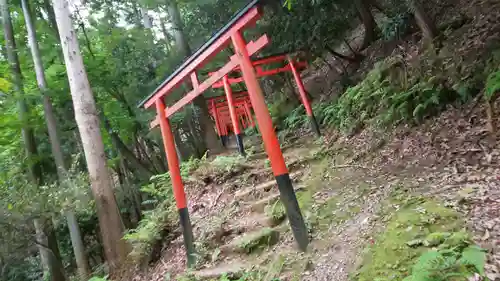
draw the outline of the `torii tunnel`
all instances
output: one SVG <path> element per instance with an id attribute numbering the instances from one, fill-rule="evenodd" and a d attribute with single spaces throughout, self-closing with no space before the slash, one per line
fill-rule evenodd
<path id="1" fill-rule="evenodd" d="M 222 28 L 183 63 L 149 96 L 139 105 L 147 108 L 156 107 L 157 115 L 156 120 L 151 123 L 151 127 L 160 126 L 166 154 L 175 199 L 179 214 L 187 256 L 188 266 L 193 266 L 195 259 L 195 251 L 192 227 L 187 206 L 187 202 L 173 135 L 169 118 L 208 89 L 221 80 L 229 85 L 227 74 L 237 68 L 241 72 L 263 141 L 280 194 L 280 199 L 285 207 L 286 213 L 295 239 L 300 250 L 305 251 L 309 242 L 308 233 L 296 196 L 272 121 L 261 87 L 257 79 L 258 75 L 250 57 L 257 53 L 265 46 L 269 44 L 269 39 L 265 34 L 254 41 L 246 42 L 242 31 L 255 25 L 257 21 L 261 16 L 261 10 L 259 6 L 259 0 L 254 0 L 241 10 Z M 197 71 L 218 53 L 231 45 L 235 53 L 230 57 L 227 63 L 202 82 L 198 80 Z M 165 98 L 188 79 L 194 88 L 172 105 L 165 105 Z M 233 104 L 232 93 L 227 91 L 228 103 Z"/>
<path id="2" fill-rule="evenodd" d="M 244 92 L 232 93 L 231 91 L 230 96 L 218 96 L 205 99 L 206 100 L 209 111 L 215 122 L 215 126 L 218 134 L 219 135 L 223 145 L 225 146 L 228 139 L 228 128 L 231 128 L 235 135 L 239 153 L 245 155 L 240 129 L 244 129 L 255 126 L 251 109 L 252 107 L 248 92 Z M 230 98 L 232 102 L 228 102 L 228 97 Z"/>
<path id="3" fill-rule="evenodd" d="M 307 95 L 303 82 L 298 71 L 306 67 L 308 63 L 294 61 L 290 56 L 283 54 L 278 55 L 274 55 L 252 61 L 257 76 L 260 77 L 268 76 L 290 71 L 293 75 L 297 86 L 301 101 L 309 118 L 312 130 L 317 136 L 321 136 L 320 130 Z M 211 88 L 219 88 L 224 87 L 228 101 L 231 99 L 231 86 L 229 85 L 244 82 L 244 77 L 230 78 L 226 75 L 222 81 L 213 84 Z M 234 130 L 239 152 L 244 155 L 244 151 L 243 142 L 238 128 L 237 119 L 232 117 Z M 284 66 L 279 68 L 263 70 L 262 66 L 264 65 L 283 61 L 289 62 Z M 241 70 L 238 65 L 234 70 L 234 72 L 240 72 Z M 216 73 L 210 72 L 209 75 L 213 75 Z M 231 103 L 229 103 L 229 108 L 231 111 Z"/>

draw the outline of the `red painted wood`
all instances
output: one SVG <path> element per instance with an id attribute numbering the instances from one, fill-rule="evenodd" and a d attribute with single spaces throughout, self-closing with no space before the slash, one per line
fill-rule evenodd
<path id="1" fill-rule="evenodd" d="M 188 104 L 195 98 L 209 88 L 216 82 L 221 79 L 234 68 L 234 66 L 238 64 L 236 56 L 232 56 L 230 61 L 224 66 L 220 69 L 212 76 L 207 79 L 199 85 L 198 89 L 193 90 L 187 94 L 182 98 L 175 104 L 167 109 L 166 115 L 169 117 L 180 109 L 184 106 Z M 251 54 L 255 53 L 261 49 L 270 42 L 265 34 L 254 43 L 247 46 L 248 50 Z"/>
<path id="2" fill-rule="evenodd" d="M 187 208 L 187 202 L 184 189 L 184 186 L 180 172 L 180 168 L 173 135 L 169 120 L 165 115 L 165 106 L 162 100 L 156 100 L 156 107 L 159 121 L 167 159 L 174 195 L 178 209 Z"/>
<path id="3" fill-rule="evenodd" d="M 199 85 L 197 89 L 194 89 L 187 94 L 176 103 L 172 106 L 167 108 L 166 116 L 169 117 L 173 114 L 179 110 L 184 106 L 188 104 L 195 98 L 206 90 L 213 84 L 220 79 L 234 68 L 238 64 L 236 55 L 233 55 L 230 61 L 212 76 Z M 262 35 L 256 42 L 250 42 L 247 46 L 249 54 L 254 54 L 260 50 L 269 43 L 269 39 L 266 35 Z M 157 118 L 150 123 L 150 128 L 153 128 L 159 125 Z M 148 101 L 145 106 L 150 102 Z"/>
<path id="4" fill-rule="evenodd" d="M 201 66 L 227 46 L 232 35 L 236 32 L 254 24 L 262 16 L 258 7 L 255 7 L 251 9 L 231 27 L 228 31 L 212 44 L 213 45 L 200 55 L 188 66 L 173 79 L 165 85 L 143 105 L 145 108 L 149 108 L 160 98 L 169 94 L 174 89 L 189 75 L 194 71 Z"/>
<path id="5" fill-rule="evenodd" d="M 275 132 L 271 117 L 266 104 L 262 90 L 257 79 L 249 53 L 246 47 L 245 40 L 240 32 L 236 32 L 231 37 L 233 46 L 239 59 L 239 63 L 245 83 L 249 93 L 251 102 L 257 119 L 259 128 L 263 139 L 265 148 L 271 163 L 274 175 L 277 176 L 287 174 L 288 172 L 280 146 L 278 139 Z"/>
<path id="6" fill-rule="evenodd" d="M 312 108 L 310 103 L 307 97 L 306 91 L 302 80 L 296 66 L 296 62 L 295 62 L 290 58 L 288 58 L 289 62 L 289 65 L 293 74 L 301 99 L 306 111 L 306 114 L 311 117 L 313 114 Z"/>
<path id="7" fill-rule="evenodd" d="M 256 73 L 258 77 L 262 77 L 266 76 L 275 75 L 279 73 L 287 72 L 291 71 L 291 67 L 287 64 L 286 66 L 279 68 L 268 70 L 256 69 Z M 243 77 L 232 77 L 234 78 L 229 78 L 229 80 L 230 84 L 234 84 L 243 82 Z M 296 65 L 297 69 L 303 69 L 307 67 L 307 63 L 305 62 L 296 62 Z M 224 86 L 223 85 L 222 81 L 217 81 L 219 82 L 213 84 L 211 88 L 221 88 Z"/>

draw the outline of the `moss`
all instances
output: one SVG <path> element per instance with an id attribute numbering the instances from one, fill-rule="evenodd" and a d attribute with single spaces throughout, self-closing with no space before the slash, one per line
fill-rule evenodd
<path id="1" fill-rule="evenodd" d="M 451 209 L 447 208 L 436 202 L 428 199 L 418 198 L 404 199 L 403 202 L 397 199 L 402 197 L 396 197 L 388 202 L 394 208 L 386 210 L 393 214 L 389 221 L 385 230 L 374 242 L 374 244 L 365 249 L 365 254 L 362 265 L 353 279 L 361 281 L 384 280 L 402 280 L 409 274 L 409 270 L 419 256 L 430 248 L 424 246 L 424 241 L 433 242 L 429 244 L 440 244 L 449 240 L 459 240 L 461 234 L 455 234 L 463 227 L 464 223 L 461 219 L 458 213 Z M 417 243 L 414 241 L 420 241 L 423 243 Z"/>
<path id="2" fill-rule="evenodd" d="M 305 190 L 296 192 L 296 197 L 303 215 L 307 212 L 310 212 L 313 201 L 313 194 L 312 190 Z M 270 205 L 266 206 L 265 211 L 266 215 L 278 221 L 282 219 L 286 215 L 286 211 L 284 206 L 280 200 L 279 200 L 274 203 Z"/>
<path id="3" fill-rule="evenodd" d="M 238 252 L 243 252 L 250 253 L 259 248 L 265 247 L 266 246 L 273 245 L 277 243 L 279 239 L 279 232 L 271 228 L 264 228 L 259 231 L 245 235 L 233 242 L 232 243 Z"/>

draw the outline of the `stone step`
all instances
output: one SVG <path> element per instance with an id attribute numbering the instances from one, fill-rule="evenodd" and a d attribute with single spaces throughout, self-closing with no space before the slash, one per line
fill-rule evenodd
<path id="1" fill-rule="evenodd" d="M 261 247 L 267 247 L 276 244 L 279 240 L 279 231 L 275 229 L 269 227 L 265 227 L 255 231 L 244 234 L 234 238 L 229 244 L 224 245 L 220 247 L 221 253 L 225 254 L 236 253 L 250 253 L 255 250 Z"/>
<path id="2" fill-rule="evenodd" d="M 230 225 L 230 228 L 237 230 L 238 233 L 250 232 L 260 228 L 267 227 L 274 227 L 280 224 L 284 220 L 284 216 L 280 218 L 276 218 L 270 217 L 264 214 L 254 214 L 242 218 L 238 221 Z"/>
<path id="3" fill-rule="evenodd" d="M 280 196 L 279 192 L 275 192 L 268 196 L 252 203 L 250 206 L 251 211 L 259 213 L 263 213 L 267 205 L 274 204 L 278 199 L 279 201 Z M 296 192 L 304 189 L 304 186 L 294 186 L 295 193 Z"/>
<path id="4" fill-rule="evenodd" d="M 277 189 L 276 179 L 275 181 L 274 179 L 269 181 L 262 183 L 258 185 L 249 187 L 242 190 L 238 190 L 235 194 L 235 199 L 238 200 L 243 200 L 248 198 L 255 199 L 253 195 L 257 195 L 261 193 L 269 192 L 273 189 Z M 293 182 L 295 182 L 304 174 L 304 170 L 299 170 L 290 174 L 290 177 Z"/>
<path id="5" fill-rule="evenodd" d="M 233 261 L 227 264 L 224 264 L 213 267 L 200 270 L 193 272 L 193 276 L 198 280 L 214 280 L 212 279 L 218 280 L 221 276 L 225 275 L 229 278 L 234 279 L 240 278 L 243 274 L 247 266 L 243 263 L 239 261 Z"/>

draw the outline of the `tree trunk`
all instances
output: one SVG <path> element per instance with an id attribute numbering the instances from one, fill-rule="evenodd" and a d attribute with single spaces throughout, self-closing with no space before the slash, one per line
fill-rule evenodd
<path id="1" fill-rule="evenodd" d="M 7 0 L 0 0 L 0 12 L 3 23 L 5 40 L 7 55 L 12 74 L 12 80 L 14 83 L 14 89 L 19 96 L 18 100 L 19 116 L 22 126 L 22 136 L 25 148 L 26 157 L 28 161 L 28 174 L 29 178 L 34 185 L 38 186 L 42 184 L 42 172 L 40 163 L 35 160 L 37 157 L 37 148 L 33 131 L 29 123 L 29 109 L 24 97 L 23 79 L 16 47 L 10 13 Z M 40 253 L 42 262 L 51 274 L 51 281 L 65 281 L 63 270 L 60 266 L 60 261 L 57 261 L 57 257 L 50 257 L 48 248 L 40 249 Z M 43 224 L 38 224 L 40 221 L 35 220 L 36 229 L 40 232 L 43 228 Z M 59 252 L 57 248 L 52 248 L 52 251 Z M 57 243 L 51 246 L 57 247 Z M 49 245 L 47 243 L 42 245 Z"/>
<path id="2" fill-rule="evenodd" d="M 367 48 L 376 38 L 376 23 L 370 8 L 371 8 L 369 1 L 365 0 L 354 0 L 354 3 L 358 12 L 360 19 L 361 19 L 365 29 L 364 39 L 360 50 Z"/>
<path id="3" fill-rule="evenodd" d="M 205 144 L 205 148 L 201 149 L 202 150 L 208 149 L 212 152 L 219 152 L 222 148 L 220 143 L 218 140 L 217 135 L 214 129 L 214 124 L 209 116 L 208 107 L 203 95 L 200 95 L 195 98 L 193 103 L 200 109 L 199 119 L 199 123 L 203 132 L 203 137 Z M 170 0 L 167 4 L 167 12 L 169 15 L 173 31 L 174 29 L 174 35 L 175 41 L 180 53 L 184 56 L 188 56 L 191 55 L 191 49 L 185 35 L 181 15 L 177 4 L 175 0 Z M 203 155 L 205 151 L 201 154 Z"/>
<path id="4" fill-rule="evenodd" d="M 436 37 L 438 33 L 437 27 L 435 26 L 434 22 L 425 11 L 423 6 L 419 0 L 411 0 L 411 9 L 413 10 L 415 19 L 417 24 L 422 32 L 423 38 L 425 43 L 431 43 Z"/>
<path id="5" fill-rule="evenodd" d="M 49 26 L 52 27 L 57 38 L 59 38 L 59 32 L 57 26 L 56 20 L 53 8 L 50 2 L 50 0 L 43 0 L 43 5 L 49 21 Z"/>
<path id="6" fill-rule="evenodd" d="M 154 174 L 147 166 L 140 161 L 128 147 L 123 142 L 117 133 L 113 131 L 109 122 L 107 118 L 103 114 L 103 120 L 104 126 L 110 136 L 113 145 L 122 157 L 128 161 L 132 167 L 132 172 L 136 173 L 139 177 L 146 181 L 150 179 Z"/>
<path id="7" fill-rule="evenodd" d="M 66 280 L 64 271 L 64 267 L 60 253 L 54 228 L 54 226 L 51 219 L 47 219 L 44 224 L 47 240 L 48 246 L 50 250 L 49 261 L 50 265 L 50 272 L 52 280 L 62 280 L 60 281 Z"/>
<path id="8" fill-rule="evenodd" d="M 67 185 L 67 169 L 64 160 L 60 139 L 58 135 L 57 124 L 50 97 L 47 95 L 48 89 L 44 72 L 44 69 L 38 45 L 36 32 L 31 15 L 31 12 L 27 0 L 21 0 L 22 6 L 25 19 L 31 53 L 33 58 L 37 82 L 43 98 L 44 114 L 47 126 L 52 152 L 57 168 L 58 179 L 61 185 Z M 78 269 L 81 280 L 87 280 L 90 276 L 91 272 L 88 263 L 84 248 L 80 230 L 77 223 L 76 217 L 73 211 L 67 211 L 66 216 Z"/>
<path id="9" fill-rule="evenodd" d="M 192 52 L 186 37 L 184 33 L 184 27 L 179 8 L 176 0 L 167 0 L 167 12 L 169 16 L 171 25 L 174 32 L 174 39 L 176 43 L 178 49 L 181 55 L 186 57 L 192 54 Z"/>
<path id="10" fill-rule="evenodd" d="M 47 280 L 48 275 L 50 275 L 49 260 L 50 260 L 49 256 L 50 254 L 48 250 L 43 246 L 48 246 L 47 238 L 44 232 L 43 224 L 41 219 L 38 218 L 33 220 L 35 230 L 36 232 L 36 237 L 37 247 L 39 251 L 42 267 L 42 269 L 44 273 L 44 280 Z"/>
<path id="11" fill-rule="evenodd" d="M 180 131 L 179 129 L 175 129 L 173 133 L 176 145 L 176 148 L 180 163 L 183 160 L 189 160 L 189 153 L 186 149 L 185 144 L 183 144 L 180 133 Z"/>
<path id="12" fill-rule="evenodd" d="M 75 117 L 83 145 L 92 191 L 96 204 L 104 250 L 111 275 L 115 273 L 121 262 L 126 258 L 128 251 L 128 246 L 122 238 L 124 229 L 114 193 L 110 174 L 106 163 L 106 159 L 97 110 L 93 95 L 84 66 L 75 30 L 73 25 L 67 0 L 53 0 L 57 24 L 59 31 L 71 92 L 74 107 Z"/>
<path id="13" fill-rule="evenodd" d="M 149 29 L 151 29 L 153 25 L 152 22 L 152 20 L 148 13 L 148 9 L 145 7 L 141 6 L 141 10 L 142 20 L 144 28 Z"/>
<path id="14" fill-rule="evenodd" d="M 164 38 L 166 50 L 167 53 L 171 52 L 170 51 L 171 46 L 170 45 L 170 36 L 169 32 L 168 32 L 164 21 L 162 17 L 160 20 L 161 30 Z"/>

